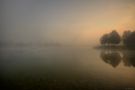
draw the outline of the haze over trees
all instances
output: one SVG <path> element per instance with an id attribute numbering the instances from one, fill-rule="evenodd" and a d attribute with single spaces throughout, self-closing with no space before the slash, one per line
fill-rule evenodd
<path id="1" fill-rule="evenodd" d="M 108 44 L 108 34 L 105 34 L 101 37 L 100 42 L 102 45 Z"/>
<path id="2" fill-rule="evenodd" d="M 135 31 L 131 32 L 132 31 L 125 31 L 123 35 L 123 41 L 124 45 L 130 48 L 135 48 Z"/>
<path id="3" fill-rule="evenodd" d="M 110 33 L 109 34 L 105 34 L 101 37 L 100 42 L 102 45 L 115 45 L 120 43 L 121 39 L 120 35 L 118 34 L 116 30 L 114 30 Z"/>
<path id="4" fill-rule="evenodd" d="M 100 39 L 100 41 L 101 45 L 106 46 L 114 46 L 115 45 L 116 46 L 120 44 L 121 41 L 123 44 L 123 46 L 130 48 L 135 48 L 135 31 L 131 31 L 129 30 L 124 32 L 122 36 L 122 38 L 115 29 L 114 31 L 113 29 L 113 31 L 107 34 L 104 34 Z"/>

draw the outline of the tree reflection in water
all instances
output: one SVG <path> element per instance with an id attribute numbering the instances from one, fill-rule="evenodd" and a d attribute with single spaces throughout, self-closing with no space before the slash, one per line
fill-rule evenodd
<path id="1" fill-rule="evenodd" d="M 106 63 L 107 63 L 114 67 L 114 68 L 118 66 L 120 64 L 121 60 L 123 61 L 124 65 L 124 66 L 131 67 L 135 67 L 135 50 L 125 50 L 121 51 L 110 49 L 109 50 L 107 49 L 103 50 L 102 50 L 100 54 L 101 59 Z M 122 56 L 120 54 L 121 52 Z"/>
<path id="2" fill-rule="evenodd" d="M 119 52 L 111 50 L 104 50 L 100 53 L 102 54 L 100 55 L 103 61 L 109 64 L 114 67 L 114 68 L 118 66 L 121 61 L 121 57 Z"/>
<path id="3" fill-rule="evenodd" d="M 125 66 L 131 67 L 131 66 L 135 67 L 135 51 L 131 50 L 133 51 L 129 50 L 126 50 L 128 51 L 123 52 L 123 61 Z"/>

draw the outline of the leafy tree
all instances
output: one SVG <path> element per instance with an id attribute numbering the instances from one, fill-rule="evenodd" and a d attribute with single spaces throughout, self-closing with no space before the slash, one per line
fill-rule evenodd
<path id="1" fill-rule="evenodd" d="M 107 44 L 108 42 L 108 34 L 104 34 L 100 39 L 100 43 L 103 45 Z"/>
<path id="2" fill-rule="evenodd" d="M 131 33 L 131 31 L 129 30 L 124 32 L 122 37 L 123 39 L 123 44 L 125 44 L 126 45 L 128 41 L 127 40 L 127 39 Z"/>
<path id="3" fill-rule="evenodd" d="M 108 39 L 108 43 L 111 44 L 119 44 L 121 40 L 121 38 L 119 34 L 118 35 L 117 31 L 113 30 L 109 35 Z"/>
<path id="4" fill-rule="evenodd" d="M 119 44 L 121 40 L 121 38 L 119 34 L 114 30 L 112 32 L 108 34 L 104 34 L 100 39 L 100 43 L 103 45 L 108 44 L 112 45 Z"/>
<path id="5" fill-rule="evenodd" d="M 129 30 L 124 32 L 122 37 L 123 39 L 123 44 L 125 44 L 125 46 L 128 42 L 128 40 L 127 40 L 131 33 L 131 31 Z"/>
<path id="6" fill-rule="evenodd" d="M 125 39 L 125 41 L 123 40 L 125 46 L 127 46 L 129 48 L 135 48 L 135 31 L 132 32 L 128 35 L 127 36 Z"/>

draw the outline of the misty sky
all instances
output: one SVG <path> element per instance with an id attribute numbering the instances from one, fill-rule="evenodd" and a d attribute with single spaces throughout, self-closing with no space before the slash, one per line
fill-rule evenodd
<path id="1" fill-rule="evenodd" d="M 125 30 L 135 30 L 135 0 L 0 0 L 0 14 L 1 12 L 0 18 L 1 16 L 0 22 L 1 26 L 0 35 L 0 40 L 6 42 L 44 42 L 42 43 L 54 42 L 68 44 L 85 44 L 98 43 L 98 39 L 102 34 L 110 31 L 111 30 L 116 29 L 121 33 Z"/>

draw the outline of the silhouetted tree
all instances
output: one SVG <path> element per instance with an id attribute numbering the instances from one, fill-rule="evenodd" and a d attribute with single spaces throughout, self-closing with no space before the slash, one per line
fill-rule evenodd
<path id="1" fill-rule="evenodd" d="M 100 39 L 100 43 L 103 45 L 107 44 L 111 45 L 115 45 L 120 43 L 121 39 L 120 35 L 114 30 L 112 32 L 108 34 L 104 34 Z"/>
<path id="2" fill-rule="evenodd" d="M 128 42 L 127 38 L 130 36 L 131 32 L 129 29 L 128 31 L 126 31 L 124 32 L 122 37 L 123 41 L 123 45 L 124 43 L 126 45 Z"/>
<path id="3" fill-rule="evenodd" d="M 131 32 L 130 31 L 127 35 L 126 32 L 124 33 L 123 38 L 124 45 L 128 47 L 129 48 L 135 48 L 135 31 Z M 124 36 L 125 36 L 125 37 L 124 38 Z"/>
<path id="4" fill-rule="evenodd" d="M 111 44 L 115 45 L 120 43 L 121 39 L 120 35 L 116 32 L 118 31 L 113 30 L 109 35 L 108 39 L 108 43 Z"/>
<path id="5" fill-rule="evenodd" d="M 104 34 L 100 39 L 100 43 L 103 45 L 107 44 L 108 42 L 108 34 Z"/>

